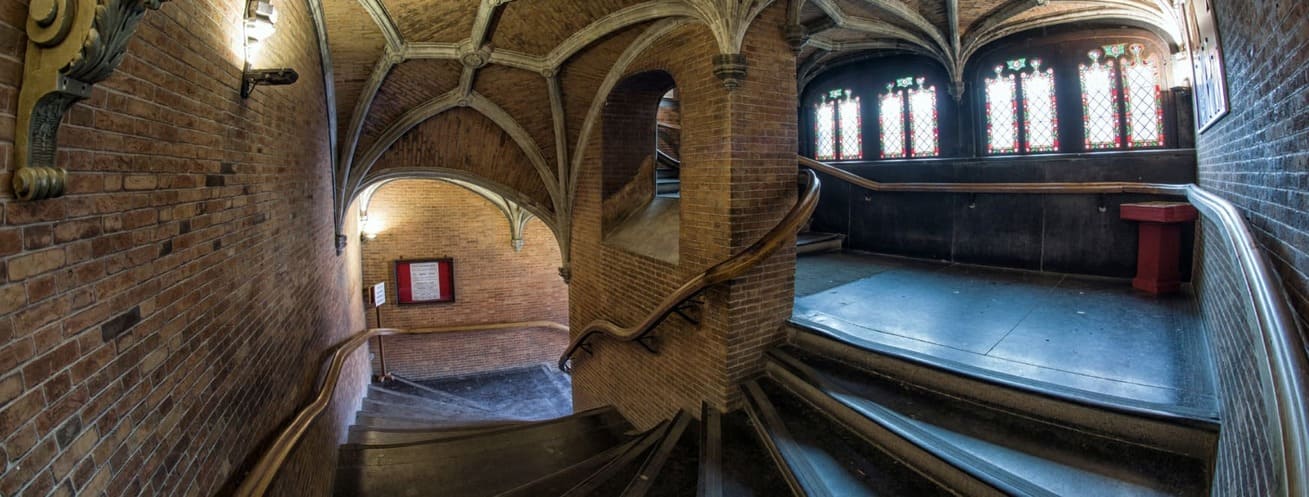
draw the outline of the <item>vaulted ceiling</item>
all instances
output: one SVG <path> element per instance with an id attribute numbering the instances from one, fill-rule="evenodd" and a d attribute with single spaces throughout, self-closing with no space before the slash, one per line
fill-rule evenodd
<path id="1" fill-rule="evenodd" d="M 457 108 L 471 108 L 499 127 L 520 148 L 542 184 L 532 186 L 549 198 L 524 199 L 566 223 L 571 167 L 586 122 L 602 101 L 595 98 L 613 71 L 622 71 L 618 58 L 632 46 L 684 25 L 702 25 L 713 33 L 722 54 L 739 53 L 744 33 L 757 14 L 775 0 L 321 0 L 317 7 L 335 108 L 339 215 L 374 174 L 372 167 L 393 144 L 424 122 Z M 958 83 L 968 58 L 986 44 L 1017 32 L 1057 24 L 1094 20 L 1113 21 L 1152 29 L 1169 43 L 1179 43 L 1177 13 L 1167 0 L 787 0 L 788 38 L 797 52 L 802 81 L 846 53 L 874 50 L 917 53 L 939 60 Z"/>

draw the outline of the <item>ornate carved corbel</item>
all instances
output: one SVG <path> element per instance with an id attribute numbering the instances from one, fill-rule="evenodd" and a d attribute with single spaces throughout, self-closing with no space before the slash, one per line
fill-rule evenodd
<path id="1" fill-rule="evenodd" d="M 57 135 L 63 116 L 73 104 L 90 96 L 93 85 L 108 78 L 121 62 L 129 41 L 146 9 L 157 10 L 165 0 L 31 0 L 26 31 L 29 39 L 19 100 L 13 183 L 15 194 L 20 200 L 38 200 L 62 196 L 66 181 L 66 171 L 56 167 Z"/>
<path id="2" fill-rule="evenodd" d="M 739 87 L 746 78 L 748 66 L 745 56 L 738 53 L 736 54 L 722 54 L 714 56 L 713 63 L 714 63 L 713 74 L 721 80 L 728 91 L 732 91 Z"/>

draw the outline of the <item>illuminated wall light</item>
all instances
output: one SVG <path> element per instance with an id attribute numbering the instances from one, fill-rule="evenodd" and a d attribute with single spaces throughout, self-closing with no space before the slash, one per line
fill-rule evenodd
<path id="1" fill-rule="evenodd" d="M 244 23 L 246 42 L 245 65 L 241 92 L 242 98 L 248 98 L 257 85 L 268 85 L 272 86 L 293 84 L 298 80 L 299 74 L 292 68 L 260 69 L 252 69 L 250 62 L 252 53 L 260 49 L 267 40 L 274 35 L 279 15 L 271 0 L 252 0 L 247 6 L 247 15 Z"/>

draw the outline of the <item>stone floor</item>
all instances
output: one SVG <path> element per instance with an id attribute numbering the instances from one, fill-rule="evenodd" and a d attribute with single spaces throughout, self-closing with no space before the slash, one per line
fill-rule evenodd
<path id="1" fill-rule="evenodd" d="M 461 397 L 488 408 L 498 415 L 528 420 L 550 419 L 573 414 L 571 382 L 567 375 L 559 371 L 551 365 L 541 364 L 510 369 L 419 381 L 423 386 Z"/>
<path id="2" fill-rule="evenodd" d="M 797 264 L 796 302 L 792 320 L 868 347 L 890 348 L 946 366 L 1028 383 L 1035 386 L 1185 415 L 1217 417 L 1217 406 L 1209 356 L 1194 301 L 1188 294 L 1156 298 L 1134 290 L 1128 281 L 979 267 L 847 252 L 800 257 Z"/>

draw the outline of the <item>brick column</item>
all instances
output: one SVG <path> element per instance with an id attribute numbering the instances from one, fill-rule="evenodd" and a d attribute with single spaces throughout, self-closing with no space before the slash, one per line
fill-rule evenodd
<path id="1" fill-rule="evenodd" d="M 785 37 L 785 4 L 776 4 L 761 13 L 748 33 L 741 52 L 747 71 L 734 90 L 728 91 L 720 78 L 718 45 L 707 27 L 695 23 L 673 31 L 645 50 L 623 73 L 630 78 L 654 71 L 667 72 L 676 84 L 681 104 L 681 180 L 679 256 L 675 263 L 640 256 L 603 242 L 602 226 L 603 169 L 611 166 L 604 150 L 610 138 L 594 130 L 584 153 L 573 216 L 573 281 L 570 286 L 571 319 L 575 333 L 592 320 L 603 318 L 625 326 L 638 322 L 659 301 L 691 277 L 747 248 L 776 224 L 795 202 L 797 163 L 795 56 Z M 574 375 L 576 409 L 613 404 L 639 425 L 650 426 L 684 408 L 698 414 L 701 401 L 726 410 L 739 405 L 739 382 L 759 372 L 759 353 L 781 339 L 781 326 L 790 311 L 793 296 L 794 248 L 792 244 L 741 278 L 706 291 L 698 326 L 673 315 L 656 329 L 660 354 L 649 354 L 636 345 L 596 339 L 594 355 L 581 354 Z M 581 64 L 612 64 L 598 54 L 598 50 L 580 58 Z M 575 75 L 564 83 L 579 84 L 585 76 Z"/>

